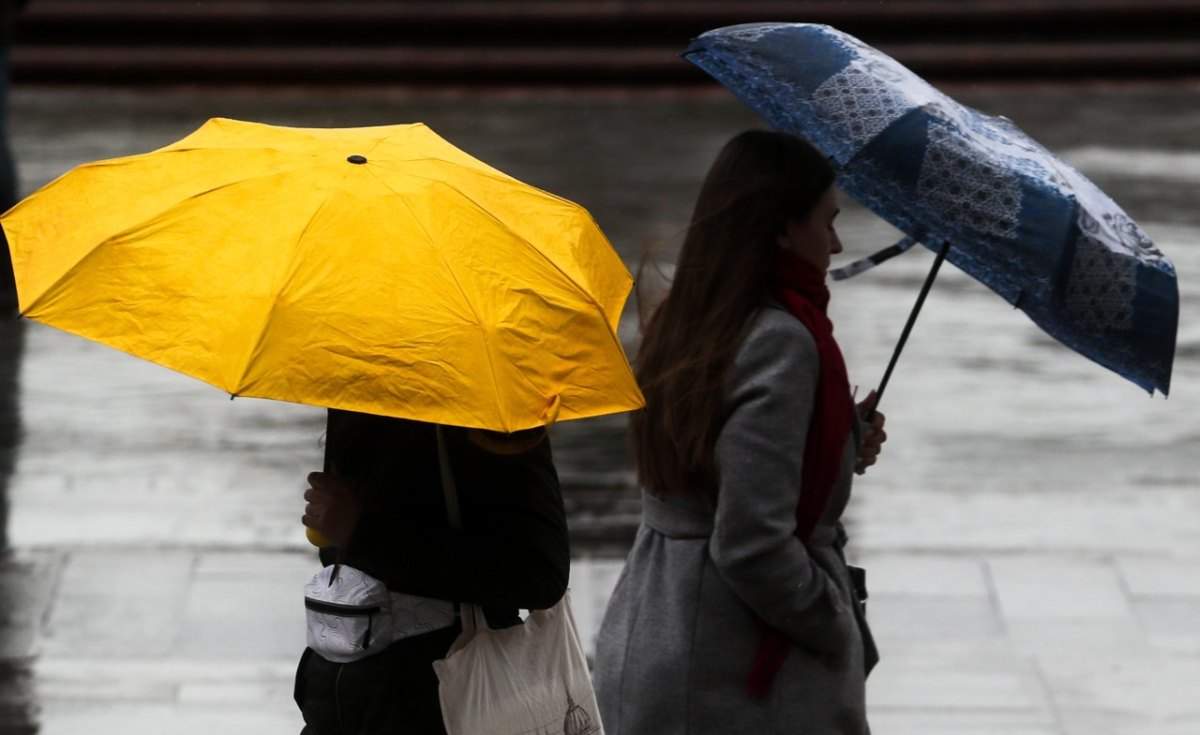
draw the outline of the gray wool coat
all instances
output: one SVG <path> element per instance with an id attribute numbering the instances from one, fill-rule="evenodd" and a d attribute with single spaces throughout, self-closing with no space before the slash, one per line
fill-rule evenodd
<path id="1" fill-rule="evenodd" d="M 643 492 L 643 521 L 606 611 L 598 641 L 593 682 L 607 735 L 765 735 L 781 733 L 867 735 L 864 680 L 878 657 L 843 556 L 844 532 L 839 520 L 848 500 L 858 444 L 858 426 L 847 439 L 842 470 L 830 506 L 807 547 L 793 535 L 806 437 L 813 410 L 819 363 L 815 342 L 804 325 L 775 304 L 764 309 L 737 352 L 727 398 L 728 415 L 716 445 L 719 478 L 716 496 L 662 497 Z M 790 637 L 794 645 L 765 699 L 751 699 L 744 689 L 759 641 L 754 614 Z"/>

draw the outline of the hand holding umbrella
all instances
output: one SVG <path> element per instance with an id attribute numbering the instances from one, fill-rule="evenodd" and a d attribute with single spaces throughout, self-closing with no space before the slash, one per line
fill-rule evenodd
<path id="1" fill-rule="evenodd" d="M 356 490 L 335 471 L 329 472 L 312 472 L 307 477 L 310 487 L 304 492 L 304 498 L 307 502 L 301 521 L 308 529 L 307 534 L 309 541 L 317 547 L 333 546 L 346 547 L 364 510 Z"/>
<path id="2" fill-rule="evenodd" d="M 882 445 L 887 439 L 886 431 L 884 431 L 885 417 L 883 413 L 876 410 L 880 394 L 873 389 L 865 399 L 857 404 L 857 410 L 859 415 L 864 421 L 862 441 L 860 445 L 855 468 L 856 473 L 860 475 L 864 474 L 867 468 L 875 464 L 882 449 Z"/>

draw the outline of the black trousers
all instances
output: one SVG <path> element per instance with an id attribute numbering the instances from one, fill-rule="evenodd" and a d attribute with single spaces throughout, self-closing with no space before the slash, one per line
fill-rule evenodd
<path id="1" fill-rule="evenodd" d="M 294 695 L 306 723 L 301 735 L 445 735 L 438 695 L 438 681 L 431 662 L 443 658 L 460 631 L 460 626 L 455 626 L 397 642 L 382 652 L 348 664 L 330 662 L 309 649 L 305 650 L 298 667 Z"/>

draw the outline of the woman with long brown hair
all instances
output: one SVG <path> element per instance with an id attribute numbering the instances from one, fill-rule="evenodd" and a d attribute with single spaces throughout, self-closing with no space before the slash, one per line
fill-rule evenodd
<path id="1" fill-rule="evenodd" d="M 874 463 L 884 438 L 882 413 L 866 425 L 857 417 L 873 408 L 873 394 L 856 407 L 828 316 L 825 277 L 831 255 L 842 251 L 833 223 L 838 207 L 832 165 L 808 143 L 781 133 L 748 130 L 725 145 L 703 183 L 677 263 L 670 291 L 649 319 L 636 364 L 647 407 L 632 417 L 631 436 L 643 499 L 643 521 L 605 616 L 598 642 L 595 685 L 608 735 L 793 732 L 867 734 L 864 681 L 877 656 L 863 613 L 861 594 L 843 554 L 846 537 L 839 519 L 849 499 L 851 476 Z"/>

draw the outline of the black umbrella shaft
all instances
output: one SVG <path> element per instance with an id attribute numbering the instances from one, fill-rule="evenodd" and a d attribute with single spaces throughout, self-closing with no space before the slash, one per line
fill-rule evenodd
<path id="1" fill-rule="evenodd" d="M 876 391 L 876 408 L 881 400 L 892 373 L 941 266 L 947 255 L 950 245 L 949 241 L 945 241 L 937 253 L 935 259 L 913 307 L 881 381 Z M 866 421 L 870 422 L 875 416 L 874 407 L 866 417 Z"/>

